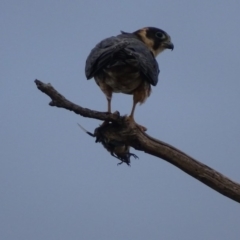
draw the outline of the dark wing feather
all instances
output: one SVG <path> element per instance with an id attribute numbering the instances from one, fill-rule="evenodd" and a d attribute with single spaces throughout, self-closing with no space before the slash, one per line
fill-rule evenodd
<path id="1" fill-rule="evenodd" d="M 126 47 L 129 43 L 126 41 L 122 41 L 116 37 L 113 37 L 105 39 L 98 44 L 97 44 L 95 48 L 93 48 L 88 57 L 86 61 L 85 72 L 87 79 L 91 79 L 94 75 L 96 73 L 100 70 L 107 66 L 111 61 L 114 55 L 115 54 Z"/>
<path id="2" fill-rule="evenodd" d="M 106 39 L 102 41 L 93 48 L 86 61 L 85 72 L 87 79 L 91 79 L 97 73 L 107 67 L 118 64 L 122 63 L 117 61 L 115 56 L 121 56 L 122 60 L 124 57 L 124 64 L 133 64 L 134 66 L 138 66 L 140 72 L 147 81 L 151 84 L 155 86 L 157 84 L 158 80 L 159 69 L 158 64 L 153 55 L 145 45 L 139 40 L 126 34 L 127 35 L 123 34 L 116 37 L 111 37 Z"/>
<path id="3" fill-rule="evenodd" d="M 129 45 L 130 50 L 130 54 L 135 58 L 138 63 L 139 69 L 141 73 L 148 82 L 154 86 L 156 86 L 158 82 L 158 76 L 160 72 L 158 64 L 152 53 L 145 45 L 140 42 L 141 43 L 137 44 Z"/>

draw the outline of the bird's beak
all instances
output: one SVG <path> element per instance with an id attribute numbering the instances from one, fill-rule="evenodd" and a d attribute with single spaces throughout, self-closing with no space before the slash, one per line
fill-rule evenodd
<path id="1" fill-rule="evenodd" d="M 172 42 L 167 42 L 169 43 L 164 43 L 164 46 L 165 48 L 173 50 L 174 48 L 174 46 Z"/>

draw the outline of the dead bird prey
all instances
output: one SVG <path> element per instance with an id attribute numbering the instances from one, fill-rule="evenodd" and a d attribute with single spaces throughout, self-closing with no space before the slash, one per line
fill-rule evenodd
<path id="1" fill-rule="evenodd" d="M 126 163 L 129 167 L 130 165 L 130 160 L 131 156 L 135 158 L 135 159 L 139 159 L 138 158 L 135 154 L 129 152 L 130 148 L 131 147 L 126 145 L 126 144 L 113 140 L 108 139 L 104 134 L 103 132 L 103 128 L 107 127 L 105 126 L 100 127 L 95 130 L 94 134 L 88 131 L 79 124 L 77 125 L 85 132 L 89 135 L 96 138 L 95 143 L 100 142 L 109 153 L 114 157 L 120 160 L 121 162 L 116 165 L 121 165 L 122 163 Z"/>

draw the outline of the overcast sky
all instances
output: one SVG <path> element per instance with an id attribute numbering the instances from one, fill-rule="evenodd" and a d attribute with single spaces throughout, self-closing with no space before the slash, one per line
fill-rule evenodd
<path id="1" fill-rule="evenodd" d="M 77 126 L 77 121 L 91 132 L 102 122 L 81 117 L 69 111 L 48 106 L 49 98 L 38 90 L 33 81 L 37 78 L 51 84 L 68 99 L 82 106 L 101 111 L 107 111 L 107 102 L 105 97 L 93 80 L 86 81 L 84 70 L 85 61 L 91 49 L 103 38 L 119 34 L 120 30 L 131 32 L 143 27 L 152 26 L 163 29 L 170 35 L 175 46 L 174 51 L 166 51 L 157 58 L 161 70 L 158 84 L 145 104 L 137 107 L 135 117 L 137 122 L 147 127 L 149 134 L 178 148 L 207 165 L 219 171 L 233 180 L 240 183 L 240 72 L 240 13 L 240 1 L 151 0 L 94 1 L 90 0 L 54 1 L 38 0 L 32 1 L 0 0 L 0 109 L 1 113 L 0 142 L 0 238 L 4 240 L 57 240 L 61 239 L 138 240 L 156 239 L 213 240 L 240 239 L 240 205 L 214 191 L 165 161 L 132 149 L 131 151 L 139 156 L 139 160 L 132 159 L 131 168 L 124 164 L 117 166 L 118 161 Z M 133 97 L 121 94 L 114 94 L 112 104 L 113 111 L 119 110 L 121 114 L 130 114 Z"/>

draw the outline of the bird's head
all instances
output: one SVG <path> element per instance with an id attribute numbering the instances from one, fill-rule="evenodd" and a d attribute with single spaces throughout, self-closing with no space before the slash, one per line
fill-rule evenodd
<path id="1" fill-rule="evenodd" d="M 160 29 L 152 27 L 147 27 L 138 30 L 133 33 L 135 35 L 148 47 L 155 57 L 164 50 L 167 49 L 169 49 L 173 50 L 174 48 L 174 46 L 172 42 L 171 41 L 171 37 L 164 31 Z"/>

